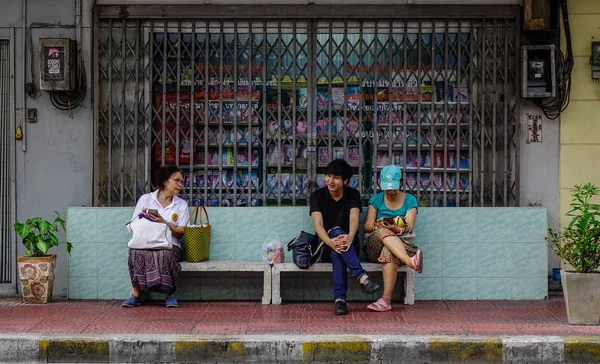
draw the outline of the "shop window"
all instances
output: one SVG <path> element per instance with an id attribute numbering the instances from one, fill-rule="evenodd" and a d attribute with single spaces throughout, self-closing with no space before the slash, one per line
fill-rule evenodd
<path id="1" fill-rule="evenodd" d="M 422 206 L 516 205 L 514 128 L 514 48 L 513 23 L 398 21 L 349 22 L 305 21 L 157 22 L 103 23 L 99 45 L 100 93 L 106 100 L 99 109 L 99 203 L 113 204 L 113 200 L 125 203 L 151 188 L 150 175 L 161 164 L 177 164 L 186 172 L 183 196 L 191 203 L 212 206 L 258 206 L 307 205 L 310 192 L 324 184 L 324 167 L 334 158 L 345 158 L 356 170 L 349 184 L 359 189 L 365 200 L 378 191 L 377 174 L 385 164 L 398 164 L 404 172 L 404 190 L 416 195 Z M 124 134 L 140 137 L 122 140 L 123 153 L 132 155 L 136 173 L 114 174 L 115 126 L 124 124 Z M 114 92 L 124 89 L 123 100 L 115 99 Z M 502 166 L 503 174 L 497 173 L 495 166 Z M 119 113 L 119 105 L 128 112 Z"/>

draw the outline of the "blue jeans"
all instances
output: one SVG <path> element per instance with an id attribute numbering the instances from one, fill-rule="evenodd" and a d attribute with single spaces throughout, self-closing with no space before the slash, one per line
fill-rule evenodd
<path id="1" fill-rule="evenodd" d="M 325 245 L 322 256 L 323 260 L 326 261 L 328 256 L 333 267 L 332 268 L 333 288 L 335 300 L 341 299 L 345 300 L 348 287 L 347 282 L 347 269 L 350 269 L 351 276 L 358 280 L 367 273 L 362 267 L 356 250 L 352 244 L 349 250 L 341 254 L 332 249 L 327 245 Z M 328 232 L 328 237 L 333 238 L 346 233 L 339 227 L 335 227 Z"/>

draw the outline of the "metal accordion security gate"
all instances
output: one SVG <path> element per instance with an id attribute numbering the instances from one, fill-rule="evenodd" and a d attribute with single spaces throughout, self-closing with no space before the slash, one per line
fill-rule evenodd
<path id="1" fill-rule="evenodd" d="M 97 18 L 95 43 L 96 57 L 96 206 L 134 205 L 140 195 L 155 188 L 151 177 L 158 166 L 173 164 L 184 169 L 184 189 L 180 195 L 190 203 L 212 206 L 263 206 L 306 205 L 311 191 L 324 184 L 324 168 L 333 158 L 344 158 L 355 170 L 348 184 L 359 189 L 365 201 L 377 190 L 378 173 L 385 164 L 401 165 L 404 179 L 402 189 L 415 195 L 422 206 L 518 206 L 517 71 L 518 27 L 514 19 L 371 19 L 357 20 L 287 19 L 168 20 Z"/>

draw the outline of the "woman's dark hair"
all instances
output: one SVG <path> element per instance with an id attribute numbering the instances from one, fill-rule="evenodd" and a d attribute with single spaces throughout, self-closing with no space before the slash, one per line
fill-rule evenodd
<path id="1" fill-rule="evenodd" d="M 178 167 L 173 165 L 171 166 L 163 166 L 159 167 L 157 172 L 156 175 L 156 183 L 159 190 L 163 189 L 166 183 L 173 174 L 178 172 L 182 174 L 183 177 L 183 171 Z"/>

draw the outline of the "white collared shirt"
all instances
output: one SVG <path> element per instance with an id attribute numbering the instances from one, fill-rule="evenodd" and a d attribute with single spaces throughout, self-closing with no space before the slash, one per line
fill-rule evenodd
<path id="1" fill-rule="evenodd" d="M 166 207 L 162 207 L 157 198 L 159 190 L 142 195 L 138 200 L 132 219 L 139 215 L 144 208 L 151 209 L 156 209 L 163 218 L 166 221 L 176 226 L 185 226 L 189 217 L 189 209 L 186 201 L 177 196 L 173 196 L 173 201 Z M 173 236 L 172 243 L 180 248 L 179 238 Z"/>

